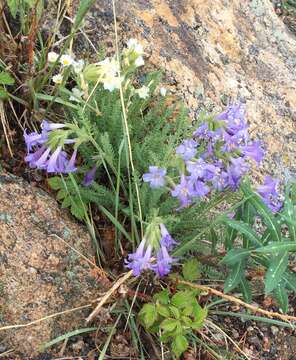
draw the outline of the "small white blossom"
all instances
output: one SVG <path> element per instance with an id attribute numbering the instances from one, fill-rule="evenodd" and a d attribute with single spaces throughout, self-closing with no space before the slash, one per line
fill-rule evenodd
<path id="1" fill-rule="evenodd" d="M 146 99 L 149 95 L 149 87 L 145 86 L 142 86 L 142 87 L 136 90 L 136 92 L 141 99 Z"/>
<path id="2" fill-rule="evenodd" d="M 102 82 L 105 90 L 109 90 L 111 92 L 116 89 L 119 89 L 121 84 L 123 80 L 123 77 L 116 76 L 112 76 L 112 74 L 110 75 L 108 77 L 108 75 L 103 78 Z"/>
<path id="3" fill-rule="evenodd" d="M 74 61 L 72 65 L 73 65 L 74 72 L 77 74 L 80 74 L 82 71 L 84 67 L 85 63 L 83 59 L 76 61 Z"/>
<path id="4" fill-rule="evenodd" d="M 65 67 L 72 65 L 74 63 L 74 59 L 69 55 L 65 54 L 67 55 L 62 55 L 60 59 L 60 63 Z"/>
<path id="5" fill-rule="evenodd" d="M 159 91 L 161 96 L 164 96 L 162 97 L 166 96 L 167 90 L 166 88 L 162 87 L 161 87 Z"/>
<path id="6" fill-rule="evenodd" d="M 144 60 L 142 56 L 139 56 L 135 61 L 135 66 L 138 67 L 145 65 L 144 64 Z"/>
<path id="7" fill-rule="evenodd" d="M 52 81 L 57 84 L 61 84 L 63 80 L 63 78 L 62 74 L 56 74 L 58 75 L 54 75 L 52 78 Z"/>
<path id="8" fill-rule="evenodd" d="M 49 52 L 48 55 L 48 61 L 51 63 L 57 62 L 56 61 L 58 58 L 59 56 L 60 55 L 54 52 Z"/>
<path id="9" fill-rule="evenodd" d="M 77 102 L 80 102 L 80 99 L 81 101 L 83 94 L 84 96 L 84 92 L 75 87 L 75 88 L 72 89 L 73 96 L 72 94 L 69 99 L 71 101 Z"/>
<path id="10" fill-rule="evenodd" d="M 143 46 L 139 43 L 137 39 L 129 39 L 127 43 L 128 49 L 129 49 L 133 50 L 136 54 L 141 55 L 145 52 L 144 51 Z"/>
<path id="11" fill-rule="evenodd" d="M 100 65 L 100 69 L 103 76 L 107 76 L 116 75 L 118 74 L 120 69 L 119 66 L 118 62 L 113 58 L 111 60 L 108 57 L 102 61 L 97 64 Z"/>

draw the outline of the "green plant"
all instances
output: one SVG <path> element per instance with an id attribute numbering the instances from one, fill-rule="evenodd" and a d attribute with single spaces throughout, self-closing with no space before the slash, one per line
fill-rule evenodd
<path id="1" fill-rule="evenodd" d="M 198 290 L 194 290 L 183 285 L 178 285 L 176 290 L 173 294 L 168 288 L 156 293 L 153 297 L 153 302 L 144 304 L 139 314 L 139 318 L 146 330 L 154 334 L 161 333 L 160 341 L 170 344 L 172 350 L 176 357 L 180 357 L 183 352 L 189 347 L 188 338 L 194 331 L 201 329 L 207 316 L 207 309 L 200 306 L 197 300 Z M 185 280 L 192 281 L 196 280 L 199 275 L 199 265 L 196 260 L 192 259 L 183 265 L 183 276 Z"/>
<path id="2" fill-rule="evenodd" d="M 227 265 L 231 271 L 224 285 L 225 293 L 239 287 L 246 301 L 250 302 L 252 297 L 250 284 L 246 278 L 245 273 L 248 264 L 253 268 L 262 267 L 266 269 L 265 277 L 264 281 L 266 294 L 272 294 L 277 300 L 283 312 L 287 312 L 288 308 L 288 290 L 296 291 L 296 275 L 289 268 L 289 252 L 296 252 L 296 216 L 295 207 L 292 197 L 292 187 L 289 183 L 286 187 L 284 206 L 281 211 L 275 214 L 265 205 L 261 198 L 251 187 L 246 180 L 242 186 L 245 201 L 237 210 L 233 219 L 226 217 L 223 218 L 223 223 L 227 225 L 228 230 L 225 242 L 227 249 L 227 253 L 221 263 Z"/>

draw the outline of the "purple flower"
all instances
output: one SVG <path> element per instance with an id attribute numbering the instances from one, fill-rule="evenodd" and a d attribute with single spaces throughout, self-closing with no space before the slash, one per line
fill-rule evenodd
<path id="1" fill-rule="evenodd" d="M 270 176 L 266 176 L 265 179 L 264 184 L 258 187 L 257 190 L 261 197 L 264 202 L 272 211 L 274 213 L 278 212 L 281 208 L 283 203 L 279 201 L 278 197 L 279 195 L 277 189 L 279 183 L 278 179 L 273 180 Z"/>
<path id="2" fill-rule="evenodd" d="M 216 173 L 216 174 L 211 181 L 212 181 L 213 188 L 218 191 L 223 191 L 227 186 L 228 185 L 228 181 L 229 177 L 227 172 L 223 171 Z"/>
<path id="3" fill-rule="evenodd" d="M 160 224 L 161 237 L 160 244 L 161 246 L 165 246 L 169 251 L 173 249 L 177 244 L 177 243 L 172 237 L 169 233 L 167 229 L 164 224 Z"/>
<path id="4" fill-rule="evenodd" d="M 144 182 L 148 182 L 151 188 L 159 188 L 164 186 L 165 185 L 165 181 L 166 169 L 160 168 L 156 166 L 149 166 L 149 172 L 144 174 L 143 177 Z"/>
<path id="5" fill-rule="evenodd" d="M 208 131 L 208 123 L 204 123 L 196 129 L 193 133 L 193 136 L 199 138 L 201 138 L 202 139 L 207 137 Z"/>
<path id="6" fill-rule="evenodd" d="M 33 133 L 27 134 L 26 128 L 24 131 L 24 137 L 28 152 L 32 150 L 32 147 L 40 144 L 40 141 L 42 141 L 42 135 L 36 132 L 31 132 Z"/>
<path id="7" fill-rule="evenodd" d="M 229 167 L 228 167 L 227 171 L 224 175 L 225 179 L 225 183 L 226 187 L 229 186 L 231 190 L 235 191 L 238 189 L 241 179 L 241 175 L 239 175 L 235 167 L 233 166 Z"/>
<path id="8" fill-rule="evenodd" d="M 35 163 L 36 163 L 37 159 L 38 161 L 39 159 L 45 151 L 47 149 L 46 146 L 41 146 L 41 147 L 37 149 L 34 153 L 30 153 L 25 157 L 25 161 L 28 162 L 30 167 L 33 168 L 37 167 Z"/>
<path id="9" fill-rule="evenodd" d="M 239 157 L 237 158 L 231 158 L 231 163 L 230 170 L 233 175 L 237 177 L 240 177 L 246 174 L 249 170 L 249 165 L 243 158 Z"/>
<path id="10" fill-rule="evenodd" d="M 46 169 L 47 167 L 48 156 L 49 156 L 51 150 L 49 147 L 44 149 L 46 150 L 40 154 L 42 155 L 37 159 L 35 161 L 35 156 L 34 159 L 33 167 L 37 167 L 39 169 Z M 37 152 L 35 153 L 37 156 L 38 151 L 37 149 Z M 31 166 L 31 161 L 30 164 Z"/>
<path id="11" fill-rule="evenodd" d="M 97 168 L 96 165 L 86 173 L 82 183 L 82 185 L 86 187 L 90 185 L 94 181 L 96 173 Z"/>
<path id="12" fill-rule="evenodd" d="M 188 207 L 192 202 L 193 201 L 189 198 L 195 195 L 194 190 L 193 183 L 189 181 L 188 182 L 185 176 L 186 175 L 181 175 L 181 179 L 180 184 L 176 185 L 174 189 L 171 192 L 172 196 L 178 198 L 181 206 L 177 209 L 185 208 L 183 207 Z"/>
<path id="13" fill-rule="evenodd" d="M 177 261 L 176 260 L 170 256 L 166 247 L 161 245 L 161 249 L 158 251 L 157 256 L 157 260 L 156 264 L 152 265 L 152 268 L 159 277 L 163 277 L 168 274 L 171 270 L 172 264 Z"/>
<path id="14" fill-rule="evenodd" d="M 41 128 L 45 131 L 50 131 L 63 128 L 67 125 L 60 123 L 49 123 L 48 121 L 44 120 L 43 119 L 41 126 Z"/>
<path id="15" fill-rule="evenodd" d="M 264 151 L 261 147 L 261 143 L 259 141 L 255 141 L 250 144 L 245 146 L 240 147 L 240 151 L 241 150 L 243 155 L 253 159 L 254 160 L 259 164 L 262 160 L 264 156 Z"/>
<path id="16" fill-rule="evenodd" d="M 186 139 L 188 140 L 184 140 L 183 143 L 176 148 L 176 153 L 182 155 L 182 156 L 185 161 L 188 160 L 189 160 L 194 157 L 197 151 L 196 148 L 197 146 L 197 142 L 192 139 Z"/>
<path id="17" fill-rule="evenodd" d="M 142 271 L 153 268 L 151 266 L 151 255 L 152 249 L 151 245 L 148 245 L 146 251 L 145 249 L 145 245 L 146 241 L 147 240 L 143 239 L 137 249 L 135 253 L 129 254 L 127 260 L 125 260 L 125 266 L 130 269 L 133 270 L 133 274 L 134 276 L 138 276 L 140 275 Z"/>
<path id="18" fill-rule="evenodd" d="M 213 131 L 209 131 L 208 133 L 208 137 L 213 141 L 211 142 L 215 143 L 219 141 L 223 140 L 223 139 L 225 132 L 223 128 L 219 128 Z"/>
<path id="19" fill-rule="evenodd" d="M 47 171 L 48 173 L 63 172 L 65 167 L 64 162 L 60 159 L 58 158 L 62 155 L 62 159 L 65 160 L 67 159 L 60 153 L 62 153 L 62 146 L 58 146 L 51 156 L 50 157 L 47 163 Z"/>
<path id="20" fill-rule="evenodd" d="M 196 197 L 202 197 L 206 195 L 210 192 L 210 188 L 202 181 L 198 180 L 194 182 L 193 181 L 194 195 Z"/>
<path id="21" fill-rule="evenodd" d="M 66 164 L 65 169 L 65 173 L 71 173 L 76 171 L 78 169 L 75 167 L 75 163 L 77 154 L 77 149 L 74 149 L 74 150 L 70 159 L 68 163 Z"/>
<path id="22" fill-rule="evenodd" d="M 229 105 L 226 110 L 219 115 L 217 117 L 218 120 L 224 120 L 226 125 L 226 130 L 230 135 L 234 135 L 239 131 L 244 129 L 248 127 L 247 126 L 245 119 L 245 104 L 240 103 L 236 105 Z"/>

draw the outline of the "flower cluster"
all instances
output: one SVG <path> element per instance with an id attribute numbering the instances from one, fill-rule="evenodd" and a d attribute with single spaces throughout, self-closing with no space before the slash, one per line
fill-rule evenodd
<path id="1" fill-rule="evenodd" d="M 65 124 L 55 123 L 50 123 L 45 120 L 42 123 L 42 133 L 34 132 L 28 134 L 26 130 L 24 132 L 24 137 L 27 148 L 27 153 L 25 160 L 31 168 L 35 168 L 45 170 L 49 173 L 69 173 L 77 171 L 75 164 L 77 153 L 77 149 L 74 150 L 70 159 L 68 159 L 67 153 L 63 150 L 63 146 L 59 145 L 54 149 L 51 148 L 48 143 L 50 134 L 54 130 L 62 129 L 66 126 Z M 63 144 L 69 144 L 75 142 L 75 140 L 69 139 L 65 139 Z"/>
<path id="2" fill-rule="evenodd" d="M 159 277 L 163 277 L 168 274 L 171 270 L 172 266 L 176 261 L 176 259 L 170 256 L 169 253 L 176 245 L 178 243 L 172 238 L 164 224 L 160 222 L 160 225 L 156 227 L 153 238 L 151 238 L 151 234 L 147 236 L 142 240 L 135 253 L 129 254 L 127 260 L 125 260 L 125 266 L 133 271 L 133 276 L 139 276 L 143 271 L 147 270 L 151 270 L 155 272 Z"/>
<path id="3" fill-rule="evenodd" d="M 222 191 L 228 188 L 234 191 L 238 189 L 240 183 L 242 178 L 248 171 L 250 167 L 249 160 L 251 159 L 259 163 L 263 160 L 264 153 L 259 141 L 251 141 L 249 137 L 248 126 L 245 117 L 245 108 L 244 104 L 240 103 L 237 105 L 231 105 L 214 119 L 210 119 L 206 122 L 200 125 L 193 133 L 192 138 L 184 140 L 176 149 L 177 156 L 182 159 L 184 165 L 180 177 L 179 184 L 175 184 L 170 190 L 172 196 L 177 198 L 180 203 L 179 209 L 189 206 L 194 200 L 205 196 L 214 190 L 218 191 Z M 144 174 L 143 178 L 144 182 L 149 182 L 152 188 L 158 188 L 164 186 L 166 182 L 166 169 L 160 169 L 155 166 L 151 166 L 148 173 Z"/>
<path id="4" fill-rule="evenodd" d="M 282 206 L 282 202 L 279 199 L 278 187 L 279 181 L 278 179 L 273 180 L 270 176 L 266 176 L 265 179 L 264 184 L 260 186 L 257 188 L 257 192 L 259 193 L 262 198 L 263 202 L 270 208 L 273 213 L 276 213 L 281 210 Z"/>

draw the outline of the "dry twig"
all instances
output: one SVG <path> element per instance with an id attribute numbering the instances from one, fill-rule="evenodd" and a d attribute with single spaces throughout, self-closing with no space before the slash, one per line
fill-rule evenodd
<path id="1" fill-rule="evenodd" d="M 195 284 L 185 281 L 179 281 L 180 284 L 183 284 L 206 292 L 220 297 L 229 301 L 235 303 L 244 307 L 250 310 L 255 313 L 259 313 L 268 317 L 274 318 L 278 318 L 281 320 L 288 322 L 292 321 L 296 321 L 296 317 L 294 316 L 282 314 L 281 313 L 268 311 L 252 305 L 245 302 L 233 296 L 225 294 L 224 293 L 220 291 L 204 285 Z"/>

